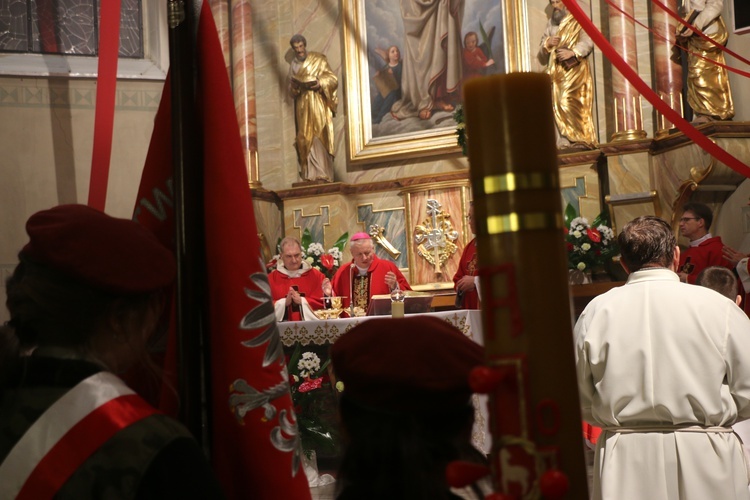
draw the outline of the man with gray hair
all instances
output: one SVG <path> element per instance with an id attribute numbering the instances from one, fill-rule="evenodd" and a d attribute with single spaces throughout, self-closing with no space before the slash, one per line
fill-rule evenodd
<path id="1" fill-rule="evenodd" d="M 312 267 L 304 258 L 300 241 L 293 237 L 286 237 L 281 242 L 279 260 L 275 269 L 268 276 L 277 321 L 288 321 L 311 320 L 316 318 L 313 311 L 325 308 L 323 296 L 330 296 L 332 292 L 330 280 L 320 271 Z"/>
<path id="2" fill-rule="evenodd" d="M 629 274 L 626 284 L 594 298 L 584 310 L 575 326 L 576 358 L 583 419 L 604 429 L 596 444 L 592 499 L 624 499 L 651 498 L 685 500 L 713 498 L 750 499 L 747 470 L 740 441 L 730 427 L 738 421 L 750 418 L 750 320 L 732 301 L 706 288 L 681 283 L 676 273 L 680 255 L 672 229 L 664 220 L 645 215 L 626 224 L 618 238 L 622 265 Z"/>
<path id="3" fill-rule="evenodd" d="M 343 307 L 358 307 L 366 311 L 373 295 L 389 294 L 396 288 L 403 290 L 411 290 L 409 283 L 394 263 L 377 257 L 372 239 L 367 233 L 359 232 L 353 235 L 350 240 L 350 249 L 352 256 L 352 261 L 341 266 L 332 280 L 333 289 L 336 295 L 343 296 Z"/>

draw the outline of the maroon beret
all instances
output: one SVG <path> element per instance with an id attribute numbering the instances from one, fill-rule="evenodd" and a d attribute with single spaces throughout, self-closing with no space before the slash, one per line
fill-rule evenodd
<path id="1" fill-rule="evenodd" d="M 364 407 L 391 412 L 428 412 L 444 410 L 467 403 L 471 394 L 468 380 L 470 371 L 476 366 L 484 364 L 484 352 L 482 346 L 469 339 L 449 323 L 437 318 L 422 315 L 398 319 L 390 318 L 372 319 L 364 321 L 339 338 L 331 347 L 331 358 L 335 374 L 344 384 L 344 395 Z"/>
<path id="2" fill-rule="evenodd" d="M 31 239 L 20 252 L 21 259 L 46 266 L 94 288 L 109 292 L 126 294 L 150 292 L 166 287 L 174 280 L 176 267 L 172 253 L 158 241 L 152 233 L 139 224 L 131 220 L 111 217 L 96 209 L 83 205 L 62 205 L 35 213 L 26 223 L 26 230 Z"/>

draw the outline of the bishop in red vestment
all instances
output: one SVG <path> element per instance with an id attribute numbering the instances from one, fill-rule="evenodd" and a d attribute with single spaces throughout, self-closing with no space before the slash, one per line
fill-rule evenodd
<path id="1" fill-rule="evenodd" d="M 341 266 L 334 277 L 332 284 L 335 295 L 342 296 L 342 306 L 346 308 L 350 306 L 352 296 L 356 307 L 360 307 L 366 311 L 371 297 L 375 295 L 389 294 L 397 286 L 402 290 L 411 290 L 409 283 L 393 262 L 378 258 L 375 254 L 374 245 L 369 235 L 365 233 L 356 233 L 351 238 L 350 245 L 353 261 Z"/>

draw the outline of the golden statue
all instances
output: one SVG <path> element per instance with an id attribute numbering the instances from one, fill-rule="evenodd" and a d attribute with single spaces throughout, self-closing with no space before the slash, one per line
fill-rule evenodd
<path id="1" fill-rule="evenodd" d="M 677 36 L 687 39 L 688 60 L 687 93 L 688 102 L 695 115 L 694 122 L 699 123 L 715 120 L 730 120 L 734 115 L 734 110 L 727 70 L 718 64 L 725 64 L 724 52 L 718 47 L 703 39 L 680 23 L 677 28 Z M 721 47 L 725 46 L 729 35 L 726 26 L 720 14 L 723 7 L 723 0 L 684 0 L 687 13 L 686 19 L 693 19 L 692 24 Z M 702 59 L 699 55 L 707 59 Z"/>
<path id="2" fill-rule="evenodd" d="M 553 81 L 553 109 L 558 136 L 557 145 L 558 149 L 574 148 L 579 149 L 589 149 L 597 147 L 598 143 L 593 118 L 593 97 L 594 87 L 587 57 L 593 50 L 593 42 L 573 16 L 569 14 L 561 0 L 549 0 L 553 10 L 542 38 L 539 55 L 542 60 L 547 62 L 547 72 Z"/>
<path id="3" fill-rule="evenodd" d="M 308 52 L 306 39 L 298 34 L 291 37 L 290 44 L 296 55 L 290 64 L 289 77 L 289 92 L 294 99 L 296 132 L 295 145 L 298 155 L 299 173 L 302 180 L 313 181 L 317 180 L 333 181 L 334 138 L 333 121 L 337 106 L 337 78 L 330 67 L 325 55 L 314 52 Z"/>

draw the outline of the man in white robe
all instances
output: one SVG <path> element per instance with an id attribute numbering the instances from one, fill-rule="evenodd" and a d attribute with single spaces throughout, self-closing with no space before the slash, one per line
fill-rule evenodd
<path id="1" fill-rule="evenodd" d="M 680 282 L 675 270 L 679 262 L 679 252 L 673 232 L 667 223 L 655 217 L 638 217 L 626 225 L 618 238 L 623 266 L 630 273 L 626 284 L 597 297 L 584 310 L 575 327 L 576 355 L 583 419 L 603 429 L 595 451 L 593 499 L 723 499 L 750 499 L 747 470 L 741 443 L 730 427 L 736 422 L 750 417 L 750 321 L 734 302 L 708 289 Z"/>

